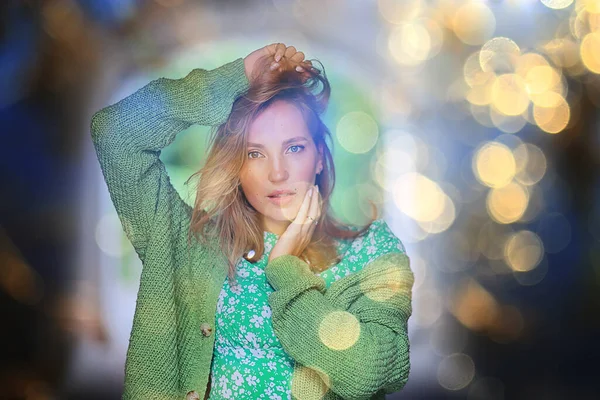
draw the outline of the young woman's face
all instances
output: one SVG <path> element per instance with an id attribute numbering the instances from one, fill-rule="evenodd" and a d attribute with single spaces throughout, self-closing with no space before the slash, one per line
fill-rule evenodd
<path id="1" fill-rule="evenodd" d="M 251 123 L 248 135 L 248 146 L 245 160 L 240 175 L 242 189 L 250 204 L 260 213 L 264 229 L 279 235 L 283 233 L 291 221 L 295 218 L 307 191 L 315 182 L 316 174 L 322 170 L 322 156 L 315 146 L 301 113 L 293 104 L 283 101 L 276 101 L 266 109 Z M 278 198 L 269 197 L 278 189 L 292 193 Z"/>

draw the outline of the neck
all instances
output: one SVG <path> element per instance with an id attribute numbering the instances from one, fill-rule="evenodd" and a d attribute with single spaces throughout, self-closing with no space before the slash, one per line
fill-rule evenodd
<path id="1" fill-rule="evenodd" d="M 289 221 L 280 221 L 267 218 L 263 218 L 262 225 L 264 231 L 268 231 L 277 235 L 280 236 L 284 233 L 291 222 Z"/>

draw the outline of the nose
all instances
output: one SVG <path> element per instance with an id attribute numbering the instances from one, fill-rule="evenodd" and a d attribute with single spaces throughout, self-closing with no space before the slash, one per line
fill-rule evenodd
<path id="1" fill-rule="evenodd" d="M 287 166 L 285 160 L 279 157 L 275 157 L 270 164 L 269 179 L 272 182 L 278 182 L 287 180 L 289 176 Z"/>

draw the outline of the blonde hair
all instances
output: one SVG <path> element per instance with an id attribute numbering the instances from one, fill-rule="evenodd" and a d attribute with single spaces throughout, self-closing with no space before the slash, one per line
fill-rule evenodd
<path id="1" fill-rule="evenodd" d="M 311 72 L 308 78 L 292 70 L 291 62 L 286 65 L 284 59 L 279 63 L 285 66 L 279 71 L 271 71 L 268 67 L 270 61 L 266 56 L 258 61 L 254 71 L 265 71 L 253 76 L 248 91 L 236 99 L 226 122 L 211 131 L 209 144 L 210 148 L 205 165 L 188 179 L 200 174 L 196 190 L 196 197 L 191 218 L 188 240 L 193 236 L 205 243 L 207 239 L 206 225 L 212 229 L 207 233 L 218 238 L 219 246 L 228 259 L 230 282 L 235 279 L 235 269 L 240 257 L 245 256 L 250 248 L 256 251 L 250 262 L 259 261 L 264 254 L 264 235 L 258 213 L 250 204 L 241 189 L 240 172 L 247 156 L 247 138 L 250 125 L 259 114 L 277 100 L 287 101 L 299 109 L 306 123 L 315 145 L 323 154 L 323 169 L 316 179 L 322 198 L 321 216 L 312 236 L 312 240 L 300 256 L 316 274 L 339 262 L 341 258 L 337 251 L 334 239 L 350 239 L 363 234 L 377 217 L 377 209 L 371 201 L 372 214 L 371 221 L 365 226 L 355 231 L 331 217 L 329 201 L 335 185 L 335 169 L 331 152 L 326 142 L 331 139 L 331 133 L 321 120 L 320 116 L 326 109 L 331 89 L 321 62 L 321 73 Z"/>

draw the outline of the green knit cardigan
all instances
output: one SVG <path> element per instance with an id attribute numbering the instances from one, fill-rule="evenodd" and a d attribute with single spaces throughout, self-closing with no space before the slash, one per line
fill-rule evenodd
<path id="1" fill-rule="evenodd" d="M 124 399 L 183 399 L 203 396 L 207 386 L 215 338 L 200 326 L 214 327 L 218 295 L 227 275 L 226 259 L 213 236 L 207 246 L 194 241 L 188 249 L 187 238 L 192 209 L 184 202 L 171 184 L 164 165 L 159 159 L 160 151 L 174 141 L 177 133 L 194 124 L 217 126 L 225 122 L 237 97 L 244 94 L 250 86 L 245 74 L 243 59 L 239 59 L 212 70 L 195 69 L 182 79 L 161 78 L 151 82 L 126 98 L 95 113 L 91 122 L 91 135 L 105 181 L 126 235 L 131 242 L 143 265 L 125 366 Z M 406 253 L 399 252 L 382 255 L 357 272 L 334 282 L 326 291 L 323 279 L 312 273 L 307 264 L 296 256 L 284 255 L 272 260 L 265 268 L 266 277 L 275 290 L 269 297 L 274 330 L 284 349 L 295 361 L 292 392 L 298 398 L 351 399 L 385 398 L 384 394 L 400 390 L 407 381 L 410 367 L 407 321 L 411 313 L 411 295 L 413 276 Z M 335 311 L 336 324 L 321 324 L 325 317 L 331 322 Z"/>

